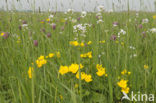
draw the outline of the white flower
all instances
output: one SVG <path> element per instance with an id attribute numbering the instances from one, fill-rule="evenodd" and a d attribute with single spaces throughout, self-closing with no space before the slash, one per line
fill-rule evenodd
<path id="1" fill-rule="evenodd" d="M 100 12 L 105 10 L 103 5 L 99 5 L 97 9 L 99 10 L 97 11 L 101 11 Z"/>
<path id="2" fill-rule="evenodd" d="M 156 33 L 156 28 L 153 28 L 149 30 L 153 33 Z"/>
<path id="3" fill-rule="evenodd" d="M 147 19 L 143 19 L 142 22 L 144 24 L 149 22 L 150 21 L 146 18 Z"/>
<path id="4" fill-rule="evenodd" d="M 87 14 L 87 12 L 86 11 L 82 11 L 81 16 L 83 19 Z"/>
<path id="5" fill-rule="evenodd" d="M 50 15 L 49 18 L 53 18 L 54 16 L 55 15 Z"/>
<path id="6" fill-rule="evenodd" d="M 97 22 L 97 24 L 105 22 L 101 19 L 100 18 Z"/>
<path id="7" fill-rule="evenodd" d="M 27 24 L 22 24 L 22 27 L 27 27 L 29 25 Z"/>
<path id="8" fill-rule="evenodd" d="M 130 49 L 135 50 L 135 47 L 131 46 L 129 46 Z"/>
<path id="9" fill-rule="evenodd" d="M 73 22 L 71 23 L 76 23 L 78 21 L 75 19 L 70 20 Z"/>
<path id="10" fill-rule="evenodd" d="M 67 13 L 73 13 L 74 10 L 73 9 L 69 9 L 68 8 Z"/>

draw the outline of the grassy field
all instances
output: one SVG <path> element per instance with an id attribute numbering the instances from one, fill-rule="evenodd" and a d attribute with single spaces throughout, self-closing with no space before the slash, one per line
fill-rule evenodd
<path id="1" fill-rule="evenodd" d="M 138 94 L 152 94 L 156 95 L 156 28 L 156 18 L 154 13 L 140 12 L 139 13 L 133 12 L 120 12 L 116 13 L 114 12 L 108 13 L 104 12 L 94 13 L 72 13 L 71 10 L 65 14 L 57 12 L 55 13 L 42 13 L 8 12 L 0 12 L 0 103 L 129 103 L 131 101 L 126 100 L 121 100 L 123 96 L 123 92 L 130 96 L 132 91 Z M 138 101 L 132 101 L 131 102 L 135 103 Z"/>

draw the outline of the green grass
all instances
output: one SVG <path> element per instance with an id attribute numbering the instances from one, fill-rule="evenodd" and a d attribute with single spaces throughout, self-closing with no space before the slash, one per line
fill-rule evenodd
<path id="1" fill-rule="evenodd" d="M 128 85 L 130 89 L 130 94 L 132 90 L 137 93 L 139 90 L 143 95 L 144 93 L 151 94 L 156 94 L 156 45 L 156 33 L 147 32 L 145 37 L 143 37 L 142 33 L 156 26 L 156 20 L 153 19 L 153 13 L 141 12 L 139 13 L 139 17 L 136 17 L 135 12 L 125 13 L 127 12 L 113 13 L 102 13 L 104 23 L 97 24 L 96 13 L 88 13 L 86 17 L 75 23 L 67 20 L 67 24 L 61 20 L 69 17 L 77 19 L 80 15 L 80 13 L 74 13 L 73 15 L 60 13 L 56 13 L 50 24 L 52 23 L 56 23 L 56 28 L 54 31 L 47 21 L 43 24 L 39 22 L 42 20 L 46 20 L 51 13 L 42 13 L 8 12 L 0 12 L 0 33 L 5 32 L 9 32 L 9 37 L 5 40 L 1 35 L 0 40 L 0 103 L 120 103 L 123 95 L 120 88 L 116 83 L 121 79 L 117 78 L 120 77 L 128 80 Z M 84 66 L 83 71 L 88 74 L 91 74 L 94 81 L 87 83 L 83 80 L 77 80 L 74 74 L 68 73 L 62 76 L 58 73 L 60 65 L 66 65 L 68 66 L 73 63 L 82 63 Z M 78 42 L 84 41 L 86 43 L 92 41 L 91 45 L 83 47 L 74 47 L 68 44 L 69 42 L 74 40 L 76 34 L 73 31 L 73 26 L 81 23 L 88 23 L 93 25 L 87 29 L 86 38 L 79 36 Z M 48 62 L 43 67 L 39 68 L 35 65 L 34 66 L 33 79 L 28 79 L 28 70 L 32 63 L 34 63 L 40 55 L 47 55 L 58 51 L 61 53 L 61 57 L 48 58 Z M 107 77 L 104 76 L 100 77 L 96 75 L 96 64 L 102 64 L 106 69 Z M 126 31 L 126 35 L 121 35 L 116 41 L 110 40 L 112 34 L 117 35 L 121 28 Z M 84 53 L 92 51 L 93 55 L 92 59 L 86 58 L 80 58 L 80 53 Z M 20 20 L 25 20 L 28 24 L 28 29 L 19 30 L 19 26 L 23 24 Z M 143 28 L 139 30 L 138 26 L 145 18 L 149 18 L 149 23 L 143 24 Z M 131 72 L 131 75 L 127 76 L 121 76 L 121 72 L 125 69 Z M 49 32 L 53 35 L 48 39 L 45 33 L 40 30 L 44 28 L 46 32 Z M 111 24 L 115 21 L 119 22 L 119 26 L 115 27 Z M 34 46 L 33 41 L 38 39 L 38 47 Z M 17 34 L 20 38 L 21 42 L 17 44 Z M 145 70 L 143 65 L 148 65 L 150 69 Z M 107 41 L 103 45 L 98 42 L 103 40 Z M 131 50 L 128 46 L 134 46 L 136 50 Z M 137 56 L 132 58 L 130 56 L 137 53 Z M 75 88 L 75 84 L 79 84 L 79 88 Z M 64 26 L 64 31 L 60 30 L 62 26 Z M 128 103 L 129 101 L 124 100 L 123 103 Z M 64 98 L 60 99 L 60 94 Z M 121 44 L 123 41 L 124 45 Z M 128 20 L 131 19 L 131 22 Z"/>

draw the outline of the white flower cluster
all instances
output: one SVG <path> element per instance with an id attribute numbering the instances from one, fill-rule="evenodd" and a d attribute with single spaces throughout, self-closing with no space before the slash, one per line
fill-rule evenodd
<path id="1" fill-rule="evenodd" d="M 147 18 L 142 20 L 142 24 L 145 24 L 149 22 L 149 20 Z"/>
<path id="2" fill-rule="evenodd" d="M 82 11 L 81 16 L 82 18 L 86 17 L 87 13 L 86 11 Z"/>
<path id="3" fill-rule="evenodd" d="M 93 25 L 89 24 L 85 23 L 86 24 L 78 24 L 74 26 L 73 27 L 74 31 L 73 32 L 77 34 L 76 36 L 78 36 L 78 34 L 81 36 L 85 36 L 83 37 L 87 36 L 85 34 L 87 30 L 87 27 L 91 27 Z"/>
<path id="4" fill-rule="evenodd" d="M 125 35 L 126 34 L 126 30 L 125 32 L 122 28 L 118 34 L 118 36 L 119 38 L 121 34 Z"/>

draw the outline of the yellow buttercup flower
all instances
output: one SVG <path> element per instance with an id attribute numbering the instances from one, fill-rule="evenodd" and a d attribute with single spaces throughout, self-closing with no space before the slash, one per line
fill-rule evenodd
<path id="1" fill-rule="evenodd" d="M 89 46 L 92 42 L 93 41 L 88 41 L 87 45 L 88 44 Z"/>
<path id="2" fill-rule="evenodd" d="M 119 87 L 124 88 L 128 87 L 127 86 L 127 84 L 128 80 L 122 80 L 124 79 L 121 80 L 117 83 Z"/>
<path id="3" fill-rule="evenodd" d="M 69 72 L 69 70 L 68 66 L 60 66 L 59 71 L 60 74 L 63 75 Z"/>
<path id="4" fill-rule="evenodd" d="M 2 36 L 6 33 L 2 32 L 1 35 Z"/>
<path id="5" fill-rule="evenodd" d="M 155 16 L 154 14 L 153 19 L 156 19 L 156 15 Z"/>
<path id="6" fill-rule="evenodd" d="M 92 76 L 90 75 L 86 75 L 85 78 L 85 80 L 87 83 L 92 81 Z"/>
<path id="7" fill-rule="evenodd" d="M 107 41 L 103 40 L 101 41 L 98 42 L 102 44 L 103 44 Z"/>
<path id="8" fill-rule="evenodd" d="M 126 93 L 127 95 L 129 92 L 129 87 L 125 87 L 127 88 L 122 88 L 122 90 L 121 91 Z"/>
<path id="9" fill-rule="evenodd" d="M 57 53 L 56 51 L 56 55 L 59 59 L 61 56 L 61 55 L 59 51 Z"/>
<path id="10" fill-rule="evenodd" d="M 37 67 L 39 68 L 43 66 L 43 65 L 47 63 L 47 61 L 44 56 L 40 56 L 36 61 Z"/>
<path id="11" fill-rule="evenodd" d="M 49 53 L 49 58 L 50 58 L 54 57 L 54 53 Z"/>
<path id="12" fill-rule="evenodd" d="M 28 74 L 28 75 L 31 80 L 32 76 L 32 73 L 34 69 L 33 67 L 29 67 Z"/>
<path id="13" fill-rule="evenodd" d="M 98 71 L 96 73 L 97 75 L 101 77 L 101 76 L 105 75 L 107 77 L 109 75 L 106 74 L 106 70 L 103 66 L 102 68 L 102 63 L 101 66 L 99 63 L 98 65 L 97 63 L 96 68 Z"/>
<path id="14" fill-rule="evenodd" d="M 85 57 L 92 58 L 92 52 L 87 52 L 89 53 L 81 54 L 80 55 L 81 58 L 87 58 Z"/>
<path id="15" fill-rule="evenodd" d="M 150 67 L 148 65 L 144 65 L 144 69 L 148 69 Z"/>
<path id="16" fill-rule="evenodd" d="M 127 70 L 125 69 L 120 73 L 123 75 L 127 73 Z"/>
<path id="17" fill-rule="evenodd" d="M 70 41 L 70 45 L 76 46 L 80 46 L 79 45 L 78 41 Z"/>
<path id="18" fill-rule="evenodd" d="M 84 43 L 82 41 L 80 44 L 81 47 L 84 47 Z"/>
<path id="19" fill-rule="evenodd" d="M 46 21 L 49 22 L 50 20 L 50 18 L 47 18 Z"/>
<path id="20" fill-rule="evenodd" d="M 85 79 L 87 75 L 83 72 L 81 72 L 81 80 L 84 80 Z M 77 72 L 76 77 L 78 80 L 79 78 L 79 72 Z"/>
<path id="21" fill-rule="evenodd" d="M 77 64 L 71 64 L 69 67 L 69 72 L 76 73 L 79 69 L 79 65 Z M 82 63 L 81 65 L 80 63 L 80 69 L 84 68 L 83 67 Z"/>

